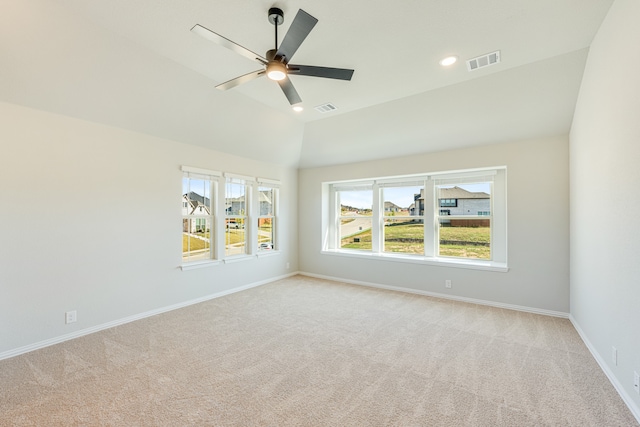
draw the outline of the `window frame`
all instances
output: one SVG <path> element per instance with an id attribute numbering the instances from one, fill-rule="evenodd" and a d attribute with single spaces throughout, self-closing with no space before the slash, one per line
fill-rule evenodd
<path id="1" fill-rule="evenodd" d="M 273 255 L 280 254 L 279 222 L 280 218 L 279 204 L 281 184 L 279 180 L 252 177 L 187 166 L 181 166 L 182 178 L 189 177 L 208 180 L 210 189 L 209 227 L 209 255 L 204 259 L 185 260 L 184 255 L 178 268 L 184 271 L 224 263 L 230 263 Z M 260 217 L 259 192 L 260 187 L 268 187 L 272 189 L 275 199 L 272 204 L 272 234 L 273 245 L 272 250 L 260 250 L 258 239 L 259 234 L 258 221 Z M 244 252 L 237 254 L 226 254 L 226 242 L 227 220 L 242 218 L 244 222 Z M 226 208 L 227 180 L 242 181 L 244 186 L 244 215 L 230 214 L 229 216 Z M 188 209 L 189 201 L 183 198 L 181 208 Z M 184 220 L 189 218 L 185 215 L 181 215 L 182 226 L 184 230 Z M 193 216 L 194 220 L 203 216 Z"/>
<path id="2" fill-rule="evenodd" d="M 220 197 L 222 200 L 223 212 L 221 216 L 223 219 L 221 229 L 222 239 L 221 253 L 223 253 L 225 262 L 235 259 L 240 259 L 248 257 L 255 253 L 255 249 L 252 246 L 252 237 L 254 233 L 252 225 L 253 209 L 252 203 L 254 198 L 253 193 L 255 178 L 228 173 L 224 173 L 224 191 L 220 191 Z M 234 185 L 242 185 L 244 188 L 244 214 L 229 214 L 227 207 L 227 192 L 229 184 Z M 227 233 L 233 229 L 229 226 L 232 222 L 237 224 L 239 219 L 243 222 L 244 238 L 243 252 L 238 254 L 228 253 L 229 245 L 227 243 Z"/>
<path id="3" fill-rule="evenodd" d="M 379 248 L 381 253 L 388 255 L 397 255 L 413 257 L 418 256 L 424 256 L 426 250 L 424 247 L 426 243 L 425 232 L 426 234 L 426 223 L 427 215 L 425 214 L 426 208 L 420 209 L 419 197 L 426 186 L 426 179 L 398 181 L 394 179 L 387 181 L 383 179 L 378 179 L 374 185 L 374 188 L 377 188 L 378 197 L 383 208 L 380 224 L 381 226 L 379 236 L 380 243 Z M 423 230 L 422 236 L 423 252 L 422 254 L 398 251 L 391 251 L 386 248 L 387 243 L 386 234 L 388 230 L 384 220 L 391 219 L 405 219 L 418 220 L 422 222 Z M 387 197 L 383 195 L 386 189 L 398 189 L 401 188 L 415 188 L 418 192 L 418 198 L 414 197 L 414 203 L 418 202 L 417 214 L 411 215 L 410 211 L 405 215 L 388 215 L 384 207 Z"/>
<path id="4" fill-rule="evenodd" d="M 185 259 L 183 247 L 181 266 L 183 269 L 190 267 L 213 264 L 218 263 L 218 252 L 216 249 L 216 238 L 217 234 L 216 219 L 217 195 L 218 191 L 219 179 L 222 174 L 219 172 L 205 169 L 182 166 L 182 180 L 186 179 L 201 180 L 209 183 L 209 215 L 199 215 L 181 214 L 183 232 L 180 234 L 184 237 L 184 221 L 195 221 L 208 219 L 209 223 L 209 254 L 204 258 L 198 258 L 190 260 Z M 189 204 L 188 200 L 184 200 L 185 193 L 183 196 L 182 209 L 189 209 Z M 204 200 L 207 195 L 200 195 Z"/>
<path id="5" fill-rule="evenodd" d="M 442 242 L 440 234 L 442 230 L 442 221 L 463 221 L 472 220 L 489 221 L 490 245 L 489 244 L 490 253 L 488 261 L 493 261 L 493 254 L 492 217 L 491 215 L 494 197 L 493 192 L 494 182 L 493 177 L 489 178 L 480 176 L 479 177 L 457 178 L 446 179 L 447 184 L 439 183 L 437 179 L 434 182 L 435 199 L 439 201 L 438 205 L 442 206 L 441 200 L 455 200 L 455 207 L 464 209 L 465 203 L 459 206 L 459 200 L 470 200 L 465 198 L 445 199 L 438 199 L 438 194 L 441 188 L 464 186 L 466 184 L 482 184 L 489 185 L 489 214 L 484 216 L 477 214 L 470 215 L 454 213 L 443 214 L 443 210 L 439 207 L 435 216 L 435 223 L 437 236 L 436 241 L 436 253 L 438 257 L 460 259 L 461 257 L 441 254 L 441 249 Z"/>
<path id="6" fill-rule="evenodd" d="M 352 251 L 354 250 L 367 253 L 372 251 L 369 249 L 342 249 L 342 240 L 350 236 L 342 236 L 342 221 L 354 219 L 352 220 L 364 219 L 371 222 L 373 227 L 376 215 L 374 207 L 376 203 L 376 198 L 371 185 L 361 185 L 353 186 L 348 184 L 343 186 L 334 187 L 334 191 L 335 205 L 337 210 L 336 214 L 335 223 L 336 235 L 334 240 L 335 244 L 335 248 L 339 249 Z M 371 215 L 363 215 L 357 212 L 352 215 L 344 215 L 341 208 L 341 192 L 353 192 L 355 191 L 360 192 L 364 191 L 371 192 L 372 207 L 371 211 Z M 374 244 L 372 241 L 372 248 Z"/>
<path id="7" fill-rule="evenodd" d="M 507 198 L 506 187 L 507 171 L 505 166 L 498 167 L 428 173 L 416 175 L 385 177 L 347 181 L 322 182 L 323 211 L 322 220 L 322 232 L 323 236 L 321 254 L 357 257 L 397 262 L 406 262 L 504 272 L 508 271 L 507 254 Z M 440 204 L 437 199 L 436 183 L 450 181 L 462 184 L 474 181 L 486 182 L 488 178 L 492 183 L 490 216 L 477 216 L 481 219 L 491 219 L 491 260 L 438 256 Z M 384 252 L 384 201 L 380 194 L 382 188 L 403 182 L 424 180 L 424 254 L 418 255 L 399 252 Z M 372 226 L 372 251 L 363 251 L 341 248 L 339 238 L 340 203 L 336 192 L 344 188 L 355 188 L 371 186 L 374 200 Z M 419 212 L 420 205 L 414 208 Z"/>
<path id="8" fill-rule="evenodd" d="M 256 228 L 254 243 L 256 248 L 255 252 L 259 256 L 268 255 L 280 251 L 279 230 L 279 216 L 280 181 L 263 178 L 257 178 L 255 187 L 256 215 L 256 224 L 254 224 Z M 271 249 L 262 249 L 260 239 L 260 219 L 270 219 L 272 228 L 271 235 Z M 271 189 L 273 198 L 271 202 L 271 215 L 262 215 L 260 203 L 260 196 L 261 188 L 267 188 Z"/>

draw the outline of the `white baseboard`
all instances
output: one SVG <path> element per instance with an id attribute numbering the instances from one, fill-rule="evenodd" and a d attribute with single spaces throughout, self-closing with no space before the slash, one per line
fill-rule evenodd
<path id="1" fill-rule="evenodd" d="M 252 283 L 225 291 L 212 294 L 199 298 L 190 300 L 130 316 L 70 333 L 45 340 L 0 353 L 0 360 L 6 359 L 70 340 L 103 330 L 135 321 L 170 311 L 182 308 L 252 288 L 260 286 L 289 277 L 299 274 L 294 272 Z"/>
<path id="2" fill-rule="evenodd" d="M 418 290 L 410 288 L 392 286 L 369 282 L 348 279 L 305 272 L 299 272 L 300 275 L 341 282 L 358 285 L 376 288 L 403 292 L 452 300 L 476 304 L 531 313 L 562 318 L 569 318 L 569 313 L 555 311 L 531 307 L 508 304 L 485 300 L 483 300 L 433 292 Z"/>
<path id="3" fill-rule="evenodd" d="M 618 393 L 639 423 L 640 423 L 640 408 L 634 401 L 631 395 L 628 394 L 612 371 L 605 362 L 604 358 L 599 354 L 586 335 L 574 317 L 570 315 L 569 319 L 576 330 L 598 364 Z"/>

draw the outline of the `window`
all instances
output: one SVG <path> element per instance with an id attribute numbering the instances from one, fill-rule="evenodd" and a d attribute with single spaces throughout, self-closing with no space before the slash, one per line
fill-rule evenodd
<path id="1" fill-rule="evenodd" d="M 218 172 L 186 166 L 182 166 L 182 197 L 181 201 L 183 238 L 182 269 L 187 270 L 215 264 L 219 261 L 234 262 L 261 255 L 278 254 L 278 205 L 280 181 L 263 178 L 257 178 Z"/>
<path id="2" fill-rule="evenodd" d="M 438 256 L 491 260 L 491 220 L 489 215 L 480 215 L 480 212 L 489 212 L 491 205 L 492 181 L 484 181 L 487 177 L 477 177 L 474 183 L 462 184 L 466 181 L 457 182 L 457 178 L 440 180 L 436 180 L 436 193 L 441 207 L 445 203 L 456 202 L 455 209 L 448 209 L 447 213 L 443 215 L 441 210 L 438 219 Z M 444 182 L 455 182 L 451 184 Z M 446 206 L 453 206 L 451 203 Z"/>
<path id="3" fill-rule="evenodd" d="M 457 199 L 439 199 L 440 207 L 457 207 L 458 201 Z"/>
<path id="4" fill-rule="evenodd" d="M 242 177 L 236 177 L 225 174 L 226 179 L 225 186 L 225 256 L 241 255 L 248 254 L 247 239 L 248 223 L 248 211 L 250 204 L 250 185 L 248 181 Z"/>
<path id="5" fill-rule="evenodd" d="M 502 271 L 506 270 L 506 168 L 488 169 L 428 174 L 416 176 L 381 178 L 351 182 L 325 183 L 323 207 L 327 210 L 323 222 L 323 251 L 336 254 L 371 256 L 392 256 L 396 260 L 458 264 Z"/>
<path id="6" fill-rule="evenodd" d="M 186 263 L 213 259 L 215 254 L 214 247 L 214 228 L 215 198 L 218 174 L 212 171 L 183 167 L 182 190 L 182 262 Z"/>
<path id="7" fill-rule="evenodd" d="M 403 185 L 398 183 L 380 184 L 380 195 L 385 207 L 383 218 L 383 252 L 424 255 L 424 209 L 411 213 L 410 208 L 414 204 L 424 187 L 424 181 L 419 183 L 408 183 Z"/>
<path id="8" fill-rule="evenodd" d="M 276 249 L 277 210 L 278 186 L 277 181 L 258 179 L 257 195 L 258 205 L 257 232 L 257 249 L 258 253 L 262 253 Z"/>
<path id="9" fill-rule="evenodd" d="M 336 196 L 338 211 L 338 217 L 339 225 L 337 225 L 338 234 L 337 239 L 339 248 L 366 251 L 370 251 L 372 247 L 372 234 L 373 194 L 370 186 L 354 187 L 337 187 Z"/>

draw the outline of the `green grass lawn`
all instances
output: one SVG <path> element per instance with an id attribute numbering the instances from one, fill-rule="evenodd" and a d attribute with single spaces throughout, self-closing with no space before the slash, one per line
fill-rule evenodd
<path id="1" fill-rule="evenodd" d="M 194 251 L 201 250 L 209 248 L 209 242 L 183 233 L 183 254 L 189 251 Z"/>
<path id="2" fill-rule="evenodd" d="M 209 233 L 196 233 L 196 235 L 207 239 L 206 241 L 196 237 L 183 233 L 183 254 L 189 251 L 196 251 L 210 248 L 209 247 Z M 225 236 L 225 244 L 231 244 L 242 243 L 244 240 L 244 230 L 229 230 Z"/>
<path id="3" fill-rule="evenodd" d="M 245 238 L 245 235 L 244 230 L 230 230 L 225 233 L 225 244 L 229 245 L 230 244 L 235 244 L 244 242 Z"/>
<path id="4" fill-rule="evenodd" d="M 481 246 L 469 244 L 463 242 L 490 243 L 490 227 L 469 228 L 465 227 L 441 227 L 440 232 L 440 241 L 459 242 L 461 243 L 440 243 L 440 256 L 446 256 L 479 259 L 490 259 L 490 246 Z M 390 225 L 385 227 L 385 252 L 392 252 L 414 254 L 424 254 L 423 233 L 423 224 L 403 223 L 397 225 Z M 350 249 L 371 250 L 371 228 L 355 235 L 342 239 L 341 248 Z M 353 238 L 361 240 L 356 243 Z"/>

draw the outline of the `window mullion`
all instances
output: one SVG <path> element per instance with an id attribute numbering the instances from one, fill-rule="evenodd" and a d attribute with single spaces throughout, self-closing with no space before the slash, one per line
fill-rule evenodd
<path id="1" fill-rule="evenodd" d="M 383 240 L 382 236 L 383 234 L 382 226 L 383 228 L 382 218 L 384 210 L 384 204 L 380 188 L 377 183 L 373 183 L 373 187 L 372 202 L 373 200 L 372 221 L 372 253 L 378 253 L 383 251 Z"/>
<path id="2" fill-rule="evenodd" d="M 215 236 L 220 233 L 215 232 L 217 229 L 214 221 L 216 217 L 216 206 L 217 204 L 214 196 L 216 195 L 216 184 L 213 180 L 209 180 L 209 192 L 210 196 L 209 201 L 209 208 L 210 212 L 209 219 L 210 228 L 209 233 L 209 255 L 211 259 L 216 258 L 217 254 L 215 246 Z"/>
<path id="3" fill-rule="evenodd" d="M 424 236 L 424 244 L 425 256 L 430 257 L 435 257 L 437 253 L 436 249 L 438 244 L 438 234 L 436 209 L 440 209 L 436 201 L 435 192 L 435 181 L 429 178 L 424 185 Z"/>

